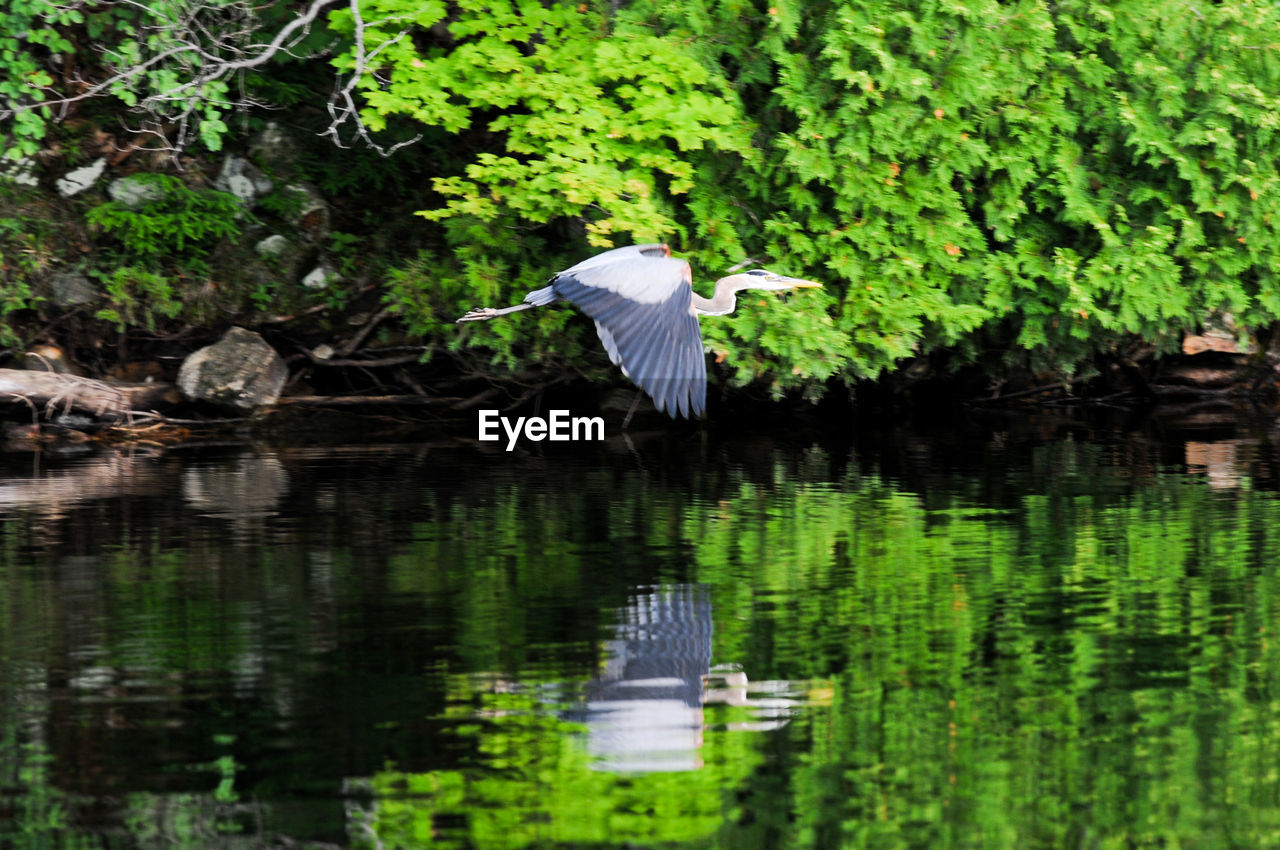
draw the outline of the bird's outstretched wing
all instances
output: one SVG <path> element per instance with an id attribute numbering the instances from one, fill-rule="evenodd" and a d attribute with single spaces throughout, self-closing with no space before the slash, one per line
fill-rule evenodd
<path id="1" fill-rule="evenodd" d="M 559 274 L 575 273 L 596 267 L 619 263 L 643 257 L 660 258 L 670 258 L 670 247 L 664 243 L 651 243 L 625 246 L 606 251 L 588 258 Z"/>
<path id="2" fill-rule="evenodd" d="M 687 262 L 670 258 L 664 245 L 643 245 L 617 249 L 595 256 L 555 276 L 550 284 L 557 296 L 570 301 L 595 321 L 598 334 L 613 362 L 652 398 L 657 408 L 673 416 L 701 416 L 705 410 L 706 368 L 698 320 L 692 306 L 691 274 Z"/>

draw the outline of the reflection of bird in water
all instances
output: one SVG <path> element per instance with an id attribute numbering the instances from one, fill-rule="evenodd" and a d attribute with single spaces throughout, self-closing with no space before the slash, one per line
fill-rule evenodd
<path id="1" fill-rule="evenodd" d="M 608 654 L 599 677 L 586 686 L 588 747 L 598 769 L 632 772 L 691 770 L 701 766 L 700 750 L 706 725 L 702 707 L 713 702 L 751 710 L 751 720 L 728 723 L 719 728 L 731 731 L 769 731 L 786 726 L 798 705 L 792 682 L 750 682 L 737 664 L 711 667 L 713 626 L 709 588 L 701 585 L 673 585 L 640 592 L 620 611 L 614 638 L 604 642 Z"/>
<path id="2" fill-rule="evenodd" d="M 710 669 L 713 630 L 709 594 L 706 586 L 678 585 L 638 594 L 620 612 L 621 620 L 615 629 L 615 638 L 604 643 L 609 654 L 600 677 L 587 687 L 588 748 L 601 768 L 624 771 L 683 770 L 698 768 L 703 725 L 701 712 L 703 679 Z"/>
<path id="3" fill-rule="evenodd" d="M 612 361 L 652 398 L 656 407 L 674 417 L 701 416 L 705 411 L 706 369 L 698 317 L 702 315 L 726 315 L 735 311 L 736 292 L 748 289 L 772 291 L 821 287 L 818 283 L 758 269 L 732 274 L 716 281 L 712 298 L 704 298 L 692 290 L 692 271 L 687 261 L 672 258 L 666 244 L 646 244 L 613 249 L 588 259 L 552 277 L 548 286 L 530 292 L 521 304 L 505 308 L 475 308 L 456 321 L 461 322 L 488 320 L 504 315 L 565 300 L 570 301 L 595 321 L 597 333 Z"/>

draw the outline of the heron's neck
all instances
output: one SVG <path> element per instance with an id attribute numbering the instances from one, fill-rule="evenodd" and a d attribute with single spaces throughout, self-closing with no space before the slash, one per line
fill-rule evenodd
<path id="1" fill-rule="evenodd" d="M 692 296 L 693 304 L 698 315 L 718 316 L 732 313 L 736 307 L 736 291 L 741 287 L 735 286 L 735 281 L 728 278 L 723 278 L 717 281 L 711 298 L 705 298 L 694 292 Z"/>

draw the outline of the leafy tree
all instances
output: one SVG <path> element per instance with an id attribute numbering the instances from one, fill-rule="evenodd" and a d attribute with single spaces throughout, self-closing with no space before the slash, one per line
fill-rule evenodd
<path id="1" fill-rule="evenodd" d="M 722 227 L 768 242 L 772 254 L 820 263 L 845 285 L 839 325 L 854 341 L 854 371 L 875 371 L 908 354 L 960 342 L 973 354 L 984 344 L 1008 350 L 1008 358 L 1068 370 L 1131 335 L 1166 347 L 1213 309 L 1234 313 L 1256 327 L 1276 319 L 1275 132 L 1280 70 L 1275 61 L 1276 7 L 1170 3 L 820 3 L 773 5 L 754 38 L 707 39 L 736 19 L 739 32 L 751 26 L 738 3 L 650 4 L 675 35 L 701 45 L 707 62 L 732 69 L 744 43 L 765 53 L 772 68 L 744 62 L 735 86 L 761 117 L 768 155 L 745 161 L 734 180 L 708 181 L 690 206 Z M 766 207 L 757 220 L 741 213 L 743 195 Z"/>
<path id="2" fill-rule="evenodd" d="M 720 68 L 700 60 L 684 40 L 655 34 L 651 21 L 629 13 L 611 17 L 602 4 L 458 3 L 447 12 L 445 4 L 378 0 L 360 4 L 361 19 L 348 9 L 333 13 L 334 27 L 353 36 L 353 50 L 336 61 L 341 70 L 354 74 L 364 98 L 363 124 L 377 131 L 398 115 L 462 135 L 476 154 L 456 172 L 432 180 L 442 204 L 421 214 L 443 224 L 448 256 L 432 253 L 423 264 L 432 270 L 420 277 L 410 269 L 395 275 L 391 296 L 419 332 L 437 334 L 444 316 L 428 290 L 461 288 L 483 303 L 517 299 L 559 263 L 572 264 L 581 254 L 528 264 L 527 255 L 542 253 L 538 228 L 570 221 L 570 231 L 594 246 L 663 239 L 694 246 L 698 241 L 687 225 L 689 205 L 705 190 L 698 168 L 722 155 L 741 162 L 760 159 L 738 98 Z M 738 380 L 746 382 L 775 364 L 802 377 L 826 377 L 836 370 L 843 342 L 815 299 L 804 302 L 812 312 L 804 333 L 789 334 L 787 321 L 797 313 L 769 302 L 749 323 L 756 350 L 720 339 L 718 358 L 738 354 Z M 508 368 L 596 349 L 589 324 L 580 323 L 568 334 L 565 316 L 547 315 L 522 321 L 523 331 L 500 325 L 470 330 L 453 345 L 482 343 Z M 732 231 L 725 228 L 714 251 L 691 252 L 695 264 L 716 268 L 747 253 Z M 361 57 L 378 56 L 378 73 L 360 74 Z M 524 344 L 530 320 L 540 323 L 536 340 Z"/>
<path id="3" fill-rule="evenodd" d="M 722 82 L 673 41 L 633 28 L 607 35 L 602 14 L 583 5 L 525 0 L 499 4 L 463 0 L 451 13 L 445 3 L 408 0 L 368 0 L 360 5 L 363 16 L 382 15 L 379 25 L 363 24 L 364 49 L 394 70 L 387 76 L 369 73 L 359 79 L 368 127 L 381 130 L 389 116 L 404 114 L 423 124 L 460 132 L 481 125 L 501 140 L 480 150 L 462 175 L 441 175 L 433 185 L 448 200 L 442 208 L 422 213 L 431 220 L 467 217 L 502 227 L 574 216 L 582 219 L 591 244 L 611 246 L 610 234 L 624 232 L 636 240 L 653 240 L 678 232 L 671 199 L 694 189 L 694 172 L 687 153 L 710 148 L 745 151 L 747 139 L 733 125 L 739 115 Z M 351 32 L 357 26 L 351 10 L 334 12 L 331 23 L 340 31 Z M 403 34 L 407 24 L 430 33 L 424 46 Z M 337 61 L 343 70 L 355 70 L 355 51 Z"/>
<path id="4" fill-rule="evenodd" d="M 423 214 L 446 225 L 447 241 L 483 302 L 516 296 L 524 285 L 506 286 L 518 248 L 535 246 L 534 228 L 576 218 L 597 245 L 622 236 L 683 240 L 701 267 L 718 268 L 753 249 L 792 271 L 827 280 L 836 296 L 834 328 L 793 310 L 774 329 L 773 313 L 746 313 L 707 328 L 709 346 L 737 363 L 743 379 L 774 367 L 780 386 L 829 375 L 872 376 L 904 358 L 947 348 L 995 367 L 1020 364 L 1069 372 L 1133 339 L 1167 350 L 1212 311 L 1231 313 L 1257 329 L 1276 320 L 1276 120 L 1280 70 L 1275 58 L 1280 12 L 1267 4 L 1038 2 L 780 2 L 763 10 L 739 0 L 642 0 L 615 11 L 579 5 L 463 4 L 446 20 L 443 3 L 415 7 L 392 0 L 377 6 L 392 29 L 368 28 L 387 64 L 361 78 L 371 127 L 383 116 L 406 115 L 462 133 L 478 152 L 461 174 L 437 177 L 442 205 Z M 473 340 L 512 356 L 503 331 L 484 329 Z M 398 37 L 407 23 L 431 30 L 422 39 Z"/>

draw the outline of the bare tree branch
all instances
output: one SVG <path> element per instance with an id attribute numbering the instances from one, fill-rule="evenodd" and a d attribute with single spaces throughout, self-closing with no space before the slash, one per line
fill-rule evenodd
<path id="1" fill-rule="evenodd" d="M 340 133 L 342 126 L 350 122 L 354 125 L 356 135 L 367 145 L 383 156 L 389 156 L 401 148 L 414 144 L 423 137 L 420 133 L 411 138 L 385 148 L 374 141 L 360 116 L 360 112 L 353 95 L 361 79 L 372 68 L 372 61 L 381 52 L 402 40 L 408 34 L 405 29 L 370 52 L 366 50 L 365 41 L 366 24 L 360 11 L 360 0 L 348 0 L 353 18 L 355 50 L 355 65 L 344 85 L 336 86 L 327 106 L 331 121 L 330 126 L 320 135 L 329 137 L 338 148 L 349 147 L 342 140 Z"/>
<path id="2" fill-rule="evenodd" d="M 246 93 L 243 75 L 284 53 L 294 57 L 294 49 L 308 36 L 320 15 L 338 4 L 341 0 L 311 0 L 305 9 L 264 43 L 257 25 L 258 7 L 250 0 L 222 4 L 200 0 L 188 0 L 166 17 L 157 4 L 134 0 L 115 0 L 116 4 L 136 9 L 154 23 L 141 26 L 134 45 L 159 44 L 159 51 L 145 58 L 131 57 L 117 49 L 102 54 L 110 73 L 94 81 L 65 68 L 62 85 L 78 89 L 73 93 L 38 101 L 30 97 L 0 100 L 0 122 L 34 110 L 46 110 L 65 121 L 75 105 L 109 93 L 137 98 L 130 110 L 141 118 L 141 125 L 129 128 L 133 135 L 158 139 L 158 149 L 177 153 L 197 138 L 205 121 L 222 113 L 264 106 Z M 354 29 L 353 68 L 337 78 L 327 106 L 331 124 L 320 133 L 344 149 L 354 139 L 386 156 L 421 139 L 421 135 L 387 146 L 379 144 L 361 118 L 358 97 L 360 83 L 374 73 L 378 56 L 408 35 L 407 28 L 370 50 L 365 42 L 367 29 L 398 23 L 395 18 L 369 23 L 362 16 L 361 0 L 348 0 Z M 174 75 L 174 83 L 164 90 L 147 91 L 158 71 Z M 95 4 L 85 0 L 65 5 L 49 5 L 59 11 L 86 9 Z M 344 141 L 344 129 L 351 132 Z"/>
<path id="3" fill-rule="evenodd" d="M 76 95 L 37 102 L 14 104 L 0 110 L 0 119 L 10 118 L 19 112 L 40 108 L 65 106 L 86 100 L 104 92 L 116 84 L 132 79 L 170 58 L 184 54 L 195 54 L 212 64 L 212 70 L 163 94 L 154 97 L 175 100 L 183 93 L 234 71 L 258 66 L 270 60 L 299 28 L 308 27 L 324 7 L 334 4 L 338 0 L 313 0 L 311 6 L 298 18 L 288 24 L 253 57 L 230 59 L 210 53 L 193 42 L 184 42 L 160 53 L 135 66 L 116 73 Z M 130 3 L 149 13 L 150 9 L 142 3 Z M 205 31 L 210 41 L 219 41 Z"/>

